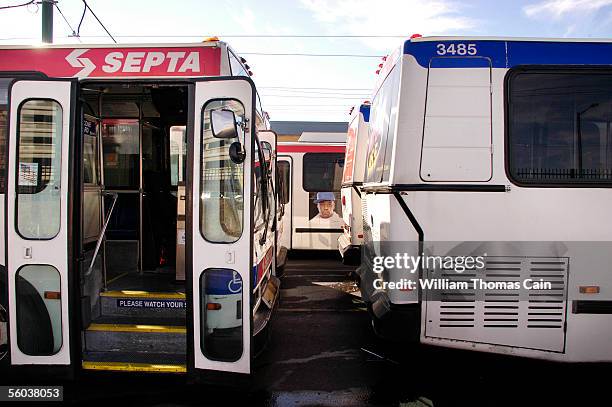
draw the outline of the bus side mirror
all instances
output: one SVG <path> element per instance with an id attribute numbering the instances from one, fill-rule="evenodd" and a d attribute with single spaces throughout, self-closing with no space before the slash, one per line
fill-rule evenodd
<path id="1" fill-rule="evenodd" d="M 242 145 L 239 141 L 234 141 L 229 147 L 229 156 L 232 162 L 236 164 L 240 164 L 244 162 L 246 157 L 246 153 Z"/>
<path id="2" fill-rule="evenodd" d="M 224 139 L 238 138 L 238 132 L 235 115 L 233 111 L 228 109 L 219 109 L 217 110 L 211 110 L 210 113 L 211 130 L 214 137 Z"/>

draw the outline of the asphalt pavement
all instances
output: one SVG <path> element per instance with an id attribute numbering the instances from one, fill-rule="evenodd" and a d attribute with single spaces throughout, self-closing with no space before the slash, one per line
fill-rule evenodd
<path id="1" fill-rule="evenodd" d="M 335 256 L 321 253 L 294 253 L 288 263 L 282 280 L 280 305 L 272 321 L 270 336 L 267 346 L 255 360 L 253 381 L 241 389 L 190 384 L 185 384 L 184 377 L 105 375 L 66 386 L 66 400 L 74 405 L 179 406 L 403 406 L 417 407 L 434 406 L 566 405 L 575 399 L 574 405 L 610 405 L 601 401 L 610 396 L 611 365 L 569 365 L 432 347 L 413 347 L 381 341 L 373 334 L 367 312 L 350 275 L 351 267 L 343 266 Z"/>

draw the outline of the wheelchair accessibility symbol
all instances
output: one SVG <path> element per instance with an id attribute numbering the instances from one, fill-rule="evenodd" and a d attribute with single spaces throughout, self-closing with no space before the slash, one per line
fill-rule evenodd
<path id="1" fill-rule="evenodd" d="M 233 274 L 233 278 L 228 283 L 228 290 L 232 293 L 240 293 L 242 290 L 242 280 L 238 273 L 234 271 Z"/>

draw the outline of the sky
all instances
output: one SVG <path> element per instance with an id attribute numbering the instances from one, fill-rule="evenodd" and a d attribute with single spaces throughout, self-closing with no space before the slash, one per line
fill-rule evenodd
<path id="1" fill-rule="evenodd" d="M 89 5 L 119 43 L 147 43 L 197 42 L 214 35 L 227 42 L 248 61 L 265 110 L 269 112 L 272 120 L 347 121 L 350 107 L 370 98 L 376 77 L 375 72 L 382 56 L 387 54 L 412 34 L 433 35 L 606 38 L 612 38 L 612 0 L 517 0 L 511 1 L 459 0 L 173 0 L 86 0 Z M 64 20 L 56 7 L 54 15 L 54 43 L 112 43 L 104 30 L 88 11 L 79 29 L 80 39 L 70 35 L 77 29 L 83 12 L 83 0 L 56 0 L 68 23 Z M 34 4 L 26 7 L 0 9 L 0 44 L 39 44 L 41 33 L 41 10 Z M 24 3 L 28 0 L 0 0 L 0 7 Z M 302 56 L 270 55 L 279 54 L 330 54 L 335 56 Z M 286 36 L 324 36 L 311 38 Z"/>

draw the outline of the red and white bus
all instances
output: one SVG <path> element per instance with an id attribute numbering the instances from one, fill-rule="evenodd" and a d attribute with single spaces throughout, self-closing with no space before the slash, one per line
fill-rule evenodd
<path id="1" fill-rule="evenodd" d="M 4 47 L 0 51 L 0 198 L 1 368 L 15 371 L 29 366 L 33 375 L 45 371 L 70 378 L 82 370 L 102 370 L 201 374 L 224 372 L 251 374 L 256 338 L 262 337 L 278 298 L 279 282 L 275 275 L 276 251 L 274 174 L 275 135 L 270 131 L 247 65 L 227 44 L 214 38 L 201 43 L 162 45 Z"/>
<path id="2" fill-rule="evenodd" d="M 343 223 L 341 211 L 340 196 L 345 149 L 345 134 L 336 135 L 332 134 L 311 136 L 307 134 L 301 136 L 297 142 L 284 142 L 278 143 L 277 169 L 280 201 L 285 214 L 281 223 L 282 237 L 279 244 L 288 249 L 321 250 L 337 250 L 338 238 L 342 232 Z"/>

